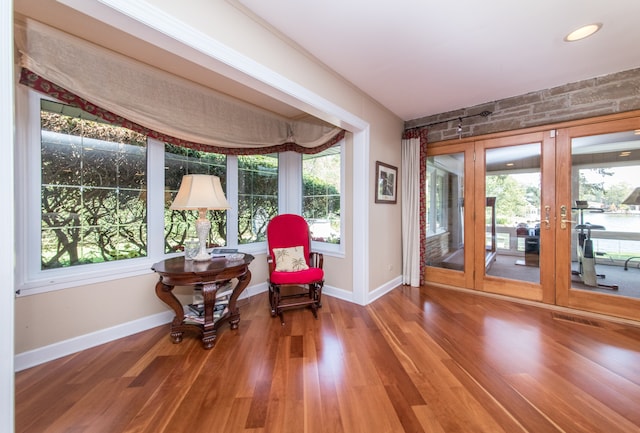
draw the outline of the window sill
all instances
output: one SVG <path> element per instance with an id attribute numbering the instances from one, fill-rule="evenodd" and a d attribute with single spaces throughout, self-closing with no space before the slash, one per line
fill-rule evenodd
<path id="1" fill-rule="evenodd" d="M 38 277 L 27 279 L 21 283 L 17 284 L 16 297 L 21 297 L 53 291 L 98 283 L 153 273 L 151 269 L 153 264 L 162 259 L 142 258 L 140 259 L 131 259 L 131 261 L 125 264 L 121 262 L 114 262 L 106 263 L 98 269 L 95 268 L 96 265 L 86 265 L 73 268 L 58 269 L 39 273 Z M 180 255 L 178 254 L 173 254 L 163 257 L 167 258 Z"/>

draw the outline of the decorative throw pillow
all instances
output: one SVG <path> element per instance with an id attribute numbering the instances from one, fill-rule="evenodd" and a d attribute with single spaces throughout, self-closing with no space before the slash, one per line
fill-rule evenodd
<path id="1" fill-rule="evenodd" d="M 295 246 L 297 247 L 281 248 L 274 248 L 273 250 L 275 257 L 276 268 L 275 271 L 284 272 L 295 272 L 309 269 L 304 256 L 304 250 L 303 246 Z"/>

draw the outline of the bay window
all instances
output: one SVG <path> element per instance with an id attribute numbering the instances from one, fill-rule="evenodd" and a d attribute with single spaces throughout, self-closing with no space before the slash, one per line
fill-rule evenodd
<path id="1" fill-rule="evenodd" d="M 235 156 L 197 150 L 162 142 L 120 126 L 114 126 L 83 111 L 43 97 L 39 93 L 30 90 L 20 93 L 26 114 L 18 119 L 27 119 L 18 126 L 16 180 L 16 196 L 25 198 L 17 203 L 17 275 L 19 294 L 36 293 L 149 272 L 150 265 L 180 251 L 187 237 L 196 237 L 194 223 L 198 212 L 169 210 L 183 176 L 187 174 L 210 174 L 219 176 L 231 207 L 228 211 L 208 211 L 208 217 L 212 223 L 208 246 L 235 246 L 253 254 L 266 252 L 266 225 L 277 213 L 300 212 L 309 220 L 315 242 L 327 246 L 326 252 L 341 252 L 342 166 L 342 145 L 338 144 L 316 155 L 297 155 L 298 165 L 278 162 L 282 154 Z M 278 181 L 282 175 L 287 182 Z M 291 199 L 282 200 L 283 194 Z"/>

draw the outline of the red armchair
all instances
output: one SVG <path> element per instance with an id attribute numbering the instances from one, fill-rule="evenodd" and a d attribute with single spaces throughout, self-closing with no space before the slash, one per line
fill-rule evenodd
<path id="1" fill-rule="evenodd" d="M 317 309 L 321 307 L 321 294 L 324 283 L 323 254 L 310 251 L 310 233 L 308 225 L 303 217 L 293 214 L 283 214 L 275 217 L 268 223 L 267 230 L 268 254 L 267 258 L 269 269 L 269 298 L 272 316 L 280 316 L 281 322 L 284 326 L 283 309 L 307 306 L 311 308 L 315 318 L 317 318 Z"/>

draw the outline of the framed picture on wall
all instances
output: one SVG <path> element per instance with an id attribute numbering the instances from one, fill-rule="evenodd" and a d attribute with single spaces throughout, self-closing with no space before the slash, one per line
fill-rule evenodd
<path id="1" fill-rule="evenodd" d="M 375 195 L 375 203 L 388 203 L 395 204 L 397 201 L 397 168 L 387 164 L 377 161 L 376 160 Z"/>

